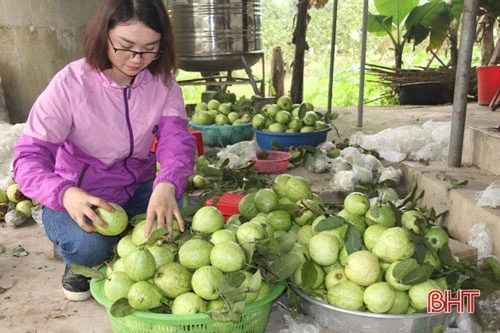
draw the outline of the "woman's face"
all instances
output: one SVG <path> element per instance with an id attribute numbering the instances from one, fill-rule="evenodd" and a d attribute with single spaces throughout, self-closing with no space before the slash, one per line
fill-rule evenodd
<path id="1" fill-rule="evenodd" d="M 117 25 L 108 32 L 108 56 L 112 64 L 112 68 L 105 70 L 106 74 L 119 85 L 128 85 L 133 77 L 144 69 L 159 56 L 158 52 L 160 47 L 161 38 L 161 34 L 148 27 L 139 21 L 131 21 L 130 23 Z"/>

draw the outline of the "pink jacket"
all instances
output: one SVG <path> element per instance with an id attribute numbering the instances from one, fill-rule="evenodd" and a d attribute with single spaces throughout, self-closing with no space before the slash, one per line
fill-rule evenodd
<path id="1" fill-rule="evenodd" d="M 14 178 L 25 195 L 57 211 L 63 211 L 62 195 L 69 186 L 76 186 L 104 199 L 122 205 L 126 203 L 140 184 L 152 180 L 155 176 L 157 159 L 162 167 L 155 180 L 154 187 L 159 182 L 169 181 L 176 187 L 176 196 L 180 197 L 185 189 L 187 177 L 193 173 L 196 144 L 195 138 L 187 129 L 187 118 L 180 88 L 174 79 L 167 87 L 161 80 L 146 70 L 139 73 L 130 87 L 118 86 L 104 74 L 91 68 L 83 58 L 71 63 L 57 73 L 33 105 L 24 130 L 15 147 L 13 164 L 14 168 Z M 156 155 L 150 152 L 156 135 L 158 139 Z"/>

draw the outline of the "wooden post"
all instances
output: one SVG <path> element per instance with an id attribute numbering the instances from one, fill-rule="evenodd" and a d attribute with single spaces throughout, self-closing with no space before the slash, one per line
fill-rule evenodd
<path id="1" fill-rule="evenodd" d="M 297 14 L 295 30 L 294 30 L 292 43 L 296 45 L 292 73 L 292 81 L 290 95 L 291 98 L 294 103 L 301 103 L 303 99 L 303 87 L 304 65 L 304 54 L 307 49 L 308 51 L 308 45 L 306 41 L 306 32 L 309 19 L 308 11 L 309 1 L 307 0 L 299 0 L 297 7 Z"/>
<path id="2" fill-rule="evenodd" d="M 270 83 L 271 83 L 268 96 L 274 96 L 278 98 L 284 95 L 284 80 L 285 72 L 283 55 L 280 47 L 274 47 L 273 50 L 271 64 L 271 76 Z"/>
<path id="3" fill-rule="evenodd" d="M 491 56 L 491 58 L 488 64 L 489 66 L 493 66 L 499 64 L 500 64 L 500 38 L 497 39 L 496 45 Z"/>
<path id="4" fill-rule="evenodd" d="M 493 35 L 495 19 L 489 15 L 485 14 L 480 18 L 479 23 L 479 31 L 478 36 L 480 36 L 481 50 L 481 66 L 487 66 L 492 55 L 494 47 L 494 37 Z"/>

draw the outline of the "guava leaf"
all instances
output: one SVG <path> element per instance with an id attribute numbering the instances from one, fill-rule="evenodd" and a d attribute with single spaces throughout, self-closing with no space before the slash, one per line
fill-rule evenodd
<path id="1" fill-rule="evenodd" d="M 316 269 L 311 261 L 305 261 L 303 265 L 301 272 L 301 279 L 302 283 L 301 285 L 301 289 L 306 290 L 311 289 L 314 285 L 314 284 L 317 279 L 317 274 L 318 274 Z"/>
<path id="2" fill-rule="evenodd" d="M 230 308 L 234 306 L 232 305 L 238 302 L 243 301 L 246 299 L 246 293 L 245 288 L 241 287 L 237 288 L 224 290 L 224 292 L 221 292 L 222 297 L 230 304 Z"/>
<path id="3" fill-rule="evenodd" d="M 4 252 L 5 252 L 5 248 L 1 243 L 0 245 L 0 254 Z"/>
<path id="4" fill-rule="evenodd" d="M 271 211 L 278 210 L 285 210 L 291 213 L 292 213 L 299 210 L 300 209 L 298 205 L 296 204 L 280 204 L 275 207 L 271 209 Z"/>
<path id="5" fill-rule="evenodd" d="M 214 320 L 223 322 L 238 321 L 241 319 L 241 310 L 239 313 L 231 309 L 228 304 L 224 304 L 224 305 L 218 308 L 208 312 L 209 316 Z M 239 308 L 242 306 L 238 305 L 242 302 L 241 301 L 233 304 L 234 309 L 235 308 Z"/>
<path id="6" fill-rule="evenodd" d="M 155 313 L 167 314 L 171 314 L 171 305 L 172 301 L 166 298 L 163 298 L 162 301 L 163 302 L 160 306 L 149 310 L 150 312 Z"/>
<path id="7" fill-rule="evenodd" d="M 487 273 L 481 276 L 475 276 L 465 281 L 463 285 L 468 289 L 480 289 L 480 298 L 483 299 L 485 298 L 493 292 L 500 290 L 500 281 L 498 281 L 498 275 L 496 278 L 492 272 Z"/>
<path id="8" fill-rule="evenodd" d="M 280 257 L 273 261 L 273 263 L 269 266 L 269 270 L 277 279 L 279 281 L 285 280 L 293 274 L 302 262 L 298 255 L 292 253 L 288 253 Z"/>
<path id="9" fill-rule="evenodd" d="M 449 267 L 455 267 L 456 262 L 452 254 L 448 243 L 446 243 L 439 249 L 438 254 L 442 264 Z"/>
<path id="10" fill-rule="evenodd" d="M 269 239 L 267 240 L 262 240 L 258 242 L 257 242 L 255 247 L 257 250 L 259 254 L 266 255 L 266 254 L 271 255 L 279 255 L 281 254 L 281 250 L 279 242 L 275 239 Z"/>
<path id="11" fill-rule="evenodd" d="M 130 223 L 134 226 L 140 222 L 146 219 L 146 215 L 145 213 L 143 214 L 138 214 L 132 217 L 132 219 L 128 222 Z"/>
<path id="12" fill-rule="evenodd" d="M 415 252 L 414 256 L 418 264 L 422 264 L 424 261 L 425 255 L 427 251 L 431 251 L 435 257 L 437 257 L 437 253 L 429 242 L 423 236 L 410 232 L 410 238 L 415 248 Z"/>
<path id="13" fill-rule="evenodd" d="M 84 277 L 100 279 L 105 279 L 106 277 L 105 273 L 102 272 L 94 268 L 92 268 L 85 266 L 73 263 L 72 262 L 71 267 L 72 271 L 76 274 L 86 276 Z"/>
<path id="14" fill-rule="evenodd" d="M 219 169 L 214 167 L 206 166 L 201 166 L 198 171 L 201 175 L 209 177 L 219 177 L 223 176 L 223 172 Z"/>
<path id="15" fill-rule="evenodd" d="M 257 270 L 250 278 L 248 282 L 248 288 L 247 292 L 255 292 L 259 290 L 261 286 L 262 279 L 262 275 L 261 275 L 259 270 Z"/>
<path id="16" fill-rule="evenodd" d="M 434 268 L 433 266 L 426 264 L 425 264 L 411 271 L 404 275 L 401 279 L 401 283 L 409 285 L 413 285 L 424 282 L 430 278 L 431 278 Z"/>
<path id="17" fill-rule="evenodd" d="M 132 313 L 134 310 L 130 305 L 127 298 L 124 297 L 119 299 L 113 303 L 110 309 L 110 312 L 113 317 L 117 318 L 126 316 Z"/>
<path id="18" fill-rule="evenodd" d="M 374 206 L 370 208 L 370 213 L 374 218 L 378 218 L 380 215 L 379 210 L 379 206 L 377 205 Z"/>
<path id="19" fill-rule="evenodd" d="M 242 243 L 244 244 L 241 244 L 241 248 L 244 250 L 246 257 L 246 263 L 249 264 L 252 262 L 253 257 L 255 250 L 255 244 L 246 243 Z"/>
<path id="20" fill-rule="evenodd" d="M 222 292 L 227 286 L 228 289 L 240 287 L 244 280 L 245 280 L 245 276 L 242 272 L 239 271 L 235 272 L 225 273 L 219 282 L 219 288 Z"/>
<path id="21" fill-rule="evenodd" d="M 12 249 L 11 252 L 13 256 L 17 257 L 21 257 L 29 255 L 29 251 L 28 253 L 22 246 L 18 246 L 18 247 Z"/>
<path id="22" fill-rule="evenodd" d="M 168 233 L 167 229 L 165 228 L 159 228 L 157 229 L 152 231 L 150 235 L 146 241 L 145 240 L 144 245 L 153 243 L 160 239 Z"/>
<path id="23" fill-rule="evenodd" d="M 287 253 L 295 246 L 296 238 L 296 233 L 290 232 L 288 232 L 279 237 L 274 239 L 279 243 L 280 249 L 280 254 L 283 255 Z"/>
<path id="24" fill-rule="evenodd" d="M 185 206 L 180 209 L 181 214 L 184 219 L 185 221 L 186 219 L 186 217 L 192 216 L 202 207 L 204 207 L 201 205 L 187 205 L 189 206 Z"/>
<path id="25" fill-rule="evenodd" d="M 286 292 L 288 304 L 290 305 L 291 310 L 291 314 L 292 318 L 296 318 L 296 317 L 298 313 L 298 302 L 299 298 L 295 291 L 289 287 L 287 287 L 287 291 Z"/>
<path id="26" fill-rule="evenodd" d="M 238 271 L 224 274 L 218 284 L 218 288 L 223 298 L 229 305 L 232 309 L 233 304 L 246 299 L 246 294 L 245 289 L 242 285 L 245 279 L 245 276 L 242 272 Z"/>
<path id="27" fill-rule="evenodd" d="M 9 289 L 1 287 L 0 287 L 0 294 L 6 293 L 5 292 Z"/>
<path id="28" fill-rule="evenodd" d="M 307 111 L 307 105 L 304 103 L 303 103 L 299 106 L 299 110 L 298 115 L 299 119 L 303 119 Z"/>
<path id="29" fill-rule="evenodd" d="M 495 259 L 491 257 L 487 257 L 482 260 L 484 264 L 488 266 L 499 279 L 500 279 L 500 263 Z"/>
<path id="30" fill-rule="evenodd" d="M 342 217 L 334 215 L 333 215 L 319 221 L 316 225 L 314 229 L 314 231 L 318 232 L 336 229 L 342 226 L 346 223 L 346 220 Z"/>
<path id="31" fill-rule="evenodd" d="M 399 282 L 400 282 L 403 276 L 404 276 L 415 269 L 419 267 L 419 266 L 417 262 L 414 258 L 409 258 L 402 261 L 395 265 L 392 272 L 394 278 Z"/>
<path id="32" fill-rule="evenodd" d="M 324 210 L 317 202 L 309 200 L 305 201 L 306 200 L 301 200 L 301 204 L 308 209 L 312 211 L 316 215 L 320 215 L 324 213 Z"/>
<path id="33" fill-rule="evenodd" d="M 358 229 L 353 225 L 349 224 L 346 233 L 346 237 L 345 241 L 346 251 L 348 255 L 352 253 L 360 250 L 362 246 L 362 238 L 360 233 Z"/>

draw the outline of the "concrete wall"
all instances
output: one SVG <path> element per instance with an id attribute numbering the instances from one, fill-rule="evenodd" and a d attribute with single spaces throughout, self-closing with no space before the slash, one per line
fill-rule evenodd
<path id="1" fill-rule="evenodd" d="M 81 57 L 83 34 L 86 26 L 94 14 L 100 0 L 0 0 L 0 75 L 8 112 L 11 123 L 20 123 L 25 122 L 33 103 L 55 73 L 71 61 Z"/>

